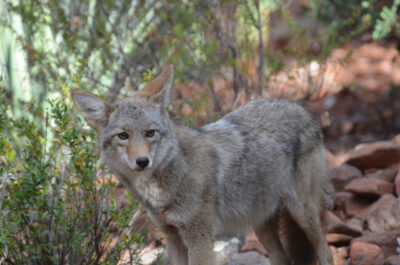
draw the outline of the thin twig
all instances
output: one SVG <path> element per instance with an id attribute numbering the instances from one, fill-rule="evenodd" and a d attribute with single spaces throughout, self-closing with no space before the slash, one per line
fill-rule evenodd
<path id="1" fill-rule="evenodd" d="M 285 4 L 284 3 L 282 7 L 285 9 L 286 9 L 291 5 L 292 1 L 293 0 L 288 0 Z"/>
<path id="2" fill-rule="evenodd" d="M 47 133 L 49 117 L 48 116 L 48 109 L 46 106 L 45 115 L 45 119 L 44 136 L 43 152 L 43 156 L 45 159 L 46 155 L 47 139 Z M 46 93 L 47 95 L 47 90 Z"/>
<path id="3" fill-rule="evenodd" d="M 8 248 L 7 244 L 4 244 L 4 249 L 3 253 L 1 253 L 2 255 L 0 257 L 0 265 L 1 265 L 8 255 Z"/>
<path id="4" fill-rule="evenodd" d="M 256 0 L 257 20 L 257 25 L 256 27 L 258 31 L 259 41 L 259 62 L 258 69 L 259 89 L 259 94 L 261 97 L 262 93 L 262 89 L 264 88 L 263 67 L 264 69 L 264 44 L 262 30 L 261 18 L 259 1 L 257 0 Z"/>
<path id="5" fill-rule="evenodd" d="M 258 42 L 259 56 L 259 62 L 257 70 L 258 74 L 258 84 L 259 86 L 258 93 L 260 97 L 262 94 L 262 90 L 264 86 L 263 70 L 264 66 L 264 45 L 261 20 L 260 9 L 259 1 L 257 0 L 255 2 L 256 10 L 257 14 L 257 18 L 256 18 L 251 10 L 248 0 L 246 0 L 244 3 L 254 27 L 257 29 L 258 33 L 259 43 Z"/>
<path id="6" fill-rule="evenodd" d="M 220 101 L 219 97 L 214 88 L 213 83 L 211 77 L 208 82 L 208 85 L 211 93 L 211 97 L 213 101 L 215 108 L 215 109 L 219 114 L 223 114 L 224 113 L 223 110 L 222 105 Z"/>
<path id="7" fill-rule="evenodd" d="M 61 169 L 60 179 L 60 183 L 63 183 L 64 181 L 66 169 L 66 167 L 68 160 L 69 147 L 68 146 L 64 146 L 64 156 L 63 163 Z"/>
<path id="8" fill-rule="evenodd" d="M 55 205 L 55 203 L 58 199 L 59 195 L 56 191 L 55 192 L 53 186 L 51 189 L 51 206 L 50 210 L 51 218 L 49 228 L 49 244 L 52 245 L 54 233 L 54 226 L 55 218 L 54 214 L 51 213 L 53 212 Z M 62 161 L 60 177 L 58 181 L 56 179 L 57 184 L 61 184 L 65 181 L 64 180 L 68 158 L 69 147 L 68 146 L 64 146 L 63 162 Z M 55 255 L 55 252 L 51 254 Z"/>
<path id="9" fill-rule="evenodd" d="M 144 212 L 144 209 L 140 206 L 132 217 L 127 228 L 119 235 L 114 246 L 106 251 L 105 252 L 103 255 L 107 258 L 109 254 L 113 252 L 113 251 L 117 245 L 121 240 L 121 239 L 127 235 L 130 235 L 134 226 Z"/>

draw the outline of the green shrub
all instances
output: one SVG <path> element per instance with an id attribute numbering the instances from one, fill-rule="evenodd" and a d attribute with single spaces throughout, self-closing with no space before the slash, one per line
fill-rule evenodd
<path id="1" fill-rule="evenodd" d="M 390 34 L 395 27 L 396 29 L 397 18 L 398 8 L 400 4 L 400 0 L 395 0 L 393 4 L 390 9 L 386 6 L 383 7 L 381 12 L 380 13 L 380 17 L 376 22 L 373 33 L 373 38 L 376 39 L 382 39 L 390 35 Z"/>
<path id="2" fill-rule="evenodd" d="M 137 249 L 133 245 L 139 246 L 144 241 L 143 236 L 128 233 L 131 219 L 138 206 L 128 194 L 118 195 L 115 191 L 116 184 L 98 161 L 99 155 L 96 146 L 96 135 L 92 132 L 82 131 L 83 122 L 73 111 L 68 94 L 49 101 L 47 109 L 33 104 L 21 103 L 21 107 L 26 112 L 34 115 L 24 115 L 20 118 L 15 116 L 7 101 L 7 95 L 4 87 L 0 87 L 0 175 L 1 179 L 0 200 L 0 257 L 3 257 L 5 264 L 37 265 L 50 264 L 117 264 L 123 252 L 130 253 L 131 263 L 137 259 Z"/>
<path id="3" fill-rule="evenodd" d="M 312 9 L 315 17 L 319 19 L 322 22 L 327 24 L 326 34 L 327 38 L 326 41 L 327 47 L 332 48 L 339 44 L 346 42 L 355 38 L 366 32 L 372 32 L 372 36 L 374 40 L 390 37 L 390 34 L 396 25 L 397 19 L 397 11 L 400 1 L 396 0 L 389 4 L 388 1 L 380 0 L 370 0 L 366 1 L 354 0 L 336 0 L 334 1 L 326 0 L 312 2 Z"/>

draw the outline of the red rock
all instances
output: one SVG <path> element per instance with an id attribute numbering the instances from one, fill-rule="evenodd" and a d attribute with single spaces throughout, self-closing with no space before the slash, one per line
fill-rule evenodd
<path id="1" fill-rule="evenodd" d="M 346 191 L 361 195 L 372 196 L 380 196 L 388 193 L 392 193 L 394 188 L 393 184 L 390 183 L 379 179 L 373 178 L 361 178 L 359 179 L 355 179 L 350 182 L 345 188 Z"/>
<path id="2" fill-rule="evenodd" d="M 366 208 L 370 206 L 371 202 L 369 198 L 363 197 L 358 196 L 353 194 L 346 202 L 345 207 L 345 211 L 347 216 L 351 217 L 355 216 L 361 220 L 365 220 L 367 214 L 366 209 Z M 366 212 L 363 214 L 361 213 Z"/>
<path id="3" fill-rule="evenodd" d="M 139 264 L 145 265 L 149 265 L 153 264 L 158 260 L 160 256 L 162 256 L 166 254 L 166 252 L 165 248 L 161 247 L 156 247 L 152 245 L 150 245 L 141 250 L 138 256 L 140 262 Z M 123 260 L 118 263 L 118 265 L 126 264 L 130 264 L 132 259 L 132 255 L 129 250 L 125 252 L 128 252 L 128 253 L 124 254 L 126 255 Z"/>
<path id="4" fill-rule="evenodd" d="M 346 202 L 352 195 L 352 193 L 343 191 L 338 191 L 340 192 L 335 192 L 335 209 L 343 209 L 344 211 Z"/>
<path id="5" fill-rule="evenodd" d="M 354 167 L 347 164 L 344 164 L 339 167 L 330 170 L 330 177 L 332 181 L 335 191 L 344 191 L 344 187 L 353 180 L 362 177 L 362 175 L 361 171 Z"/>
<path id="6" fill-rule="evenodd" d="M 370 230 L 375 232 L 379 232 L 396 230 L 400 230 L 400 198 L 396 199 L 392 199 L 387 203 L 370 211 L 369 212 L 366 218 L 367 224 Z"/>
<path id="7" fill-rule="evenodd" d="M 325 217 L 327 224 L 327 229 L 329 230 L 331 226 L 336 224 L 337 223 L 343 223 L 342 221 L 337 215 L 330 211 L 326 211 L 326 215 Z"/>
<path id="8" fill-rule="evenodd" d="M 327 233 L 336 234 L 342 234 L 347 235 L 351 237 L 356 237 L 361 235 L 361 231 L 357 230 L 346 224 L 338 217 L 333 213 L 328 211 L 326 215 L 326 223 L 327 221 L 326 229 Z"/>
<path id="9" fill-rule="evenodd" d="M 400 231 L 392 231 L 390 232 L 382 232 L 370 233 L 361 237 L 356 238 L 352 240 L 352 243 L 359 242 L 374 244 L 379 245 L 382 250 L 386 258 L 387 257 L 392 255 L 396 255 L 398 254 L 396 250 L 397 245 L 396 238 L 400 236 Z"/>
<path id="10" fill-rule="evenodd" d="M 398 172 L 398 169 L 396 168 L 385 168 L 387 169 L 382 169 L 377 171 L 373 173 L 368 174 L 366 177 L 369 178 L 374 178 L 389 182 L 389 183 L 393 183 L 396 176 Z"/>
<path id="11" fill-rule="evenodd" d="M 347 245 L 353 238 L 354 237 L 345 234 L 333 233 L 330 233 L 326 234 L 326 239 L 328 243 L 329 244 L 337 246 L 340 245 Z"/>
<path id="12" fill-rule="evenodd" d="M 355 217 L 356 217 L 362 220 L 365 220 L 369 213 L 388 204 L 390 204 L 393 200 L 397 199 L 391 194 L 386 194 L 384 195 L 376 201 L 368 206 L 355 213 Z"/>
<path id="13" fill-rule="evenodd" d="M 330 249 L 332 254 L 334 265 L 344 265 L 349 254 L 348 252 L 348 248 L 346 247 L 341 247 L 337 248 L 333 246 L 330 246 Z"/>
<path id="14" fill-rule="evenodd" d="M 359 232 L 361 236 L 363 229 L 363 221 L 359 219 L 354 217 L 355 218 L 351 218 L 346 224 L 346 225 L 354 230 Z"/>
<path id="15" fill-rule="evenodd" d="M 385 258 L 383 252 L 380 248 L 380 247 L 374 244 L 359 242 L 355 242 L 351 244 L 350 253 L 350 265 L 384 265 Z"/>
<path id="16" fill-rule="evenodd" d="M 193 112 L 193 110 L 191 106 L 187 103 L 183 103 L 181 110 L 181 113 L 186 116 L 188 116 L 192 114 Z"/>
<path id="17" fill-rule="evenodd" d="M 395 191 L 397 196 L 400 197 L 400 169 L 396 177 L 394 182 L 395 184 Z"/>
<path id="18" fill-rule="evenodd" d="M 385 168 L 395 163 L 400 162 L 400 144 L 393 141 L 383 141 L 379 142 L 358 145 L 352 152 L 349 158 L 346 162 L 347 164 L 352 165 L 363 171 L 370 168 Z"/>
<path id="19" fill-rule="evenodd" d="M 325 157 L 327 165 L 329 169 L 335 168 L 341 165 L 343 161 L 337 157 L 337 156 L 332 153 L 327 149 L 325 149 Z"/>
<path id="20" fill-rule="evenodd" d="M 347 120 L 343 121 L 343 122 L 341 126 L 341 133 L 343 134 L 347 134 L 353 130 L 354 128 L 354 122 L 350 120 Z"/>
<path id="21" fill-rule="evenodd" d="M 242 247 L 240 251 L 243 252 L 252 251 L 256 251 L 266 256 L 267 252 L 263 246 L 259 241 L 254 231 L 250 231 L 246 239 L 245 243 Z"/>
<path id="22" fill-rule="evenodd" d="M 400 255 L 394 255 L 387 257 L 385 261 L 385 265 L 400 265 Z"/>

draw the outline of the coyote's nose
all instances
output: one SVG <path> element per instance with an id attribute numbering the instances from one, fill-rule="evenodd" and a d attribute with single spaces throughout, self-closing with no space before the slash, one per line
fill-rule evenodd
<path id="1" fill-rule="evenodd" d="M 149 159 L 146 157 L 140 157 L 136 159 L 136 163 L 139 167 L 143 169 L 143 168 L 147 167 L 149 163 Z"/>

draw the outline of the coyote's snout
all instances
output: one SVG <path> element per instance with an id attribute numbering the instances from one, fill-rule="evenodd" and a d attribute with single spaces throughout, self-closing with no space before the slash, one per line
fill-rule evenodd
<path id="1" fill-rule="evenodd" d="M 127 132 L 125 131 L 118 134 L 119 141 L 118 152 L 120 156 L 132 170 L 142 170 L 146 168 L 151 167 L 152 163 L 152 159 L 149 142 L 150 140 L 146 138 L 154 137 L 154 133 L 151 129 L 147 131 L 144 137 L 136 135 L 131 131 Z"/>
<path id="2" fill-rule="evenodd" d="M 268 252 L 272 265 L 289 265 L 314 264 L 318 260 L 320 265 L 332 265 L 332 258 L 321 227 L 321 220 L 326 206 L 330 205 L 332 189 L 326 169 L 321 132 L 319 126 L 303 107 L 285 100 L 266 99 L 250 102 L 215 122 L 198 129 L 189 128 L 175 124 L 170 118 L 166 109 L 169 103 L 169 94 L 173 80 L 173 66 L 166 66 L 159 76 L 133 97 L 111 104 L 96 95 L 80 89 L 73 90 L 74 104 L 90 126 L 97 130 L 103 160 L 119 179 L 147 209 L 149 215 L 166 236 L 168 257 L 173 265 L 214 265 L 212 246 L 215 236 L 231 235 L 253 228 L 257 236 Z"/>

